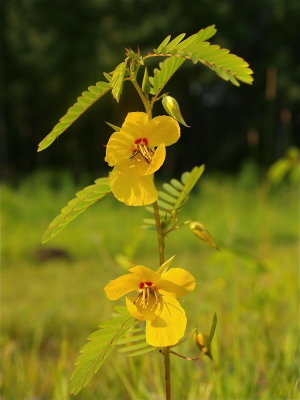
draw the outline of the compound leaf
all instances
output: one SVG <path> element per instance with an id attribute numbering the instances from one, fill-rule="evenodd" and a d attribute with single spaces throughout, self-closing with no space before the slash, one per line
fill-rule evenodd
<path id="1" fill-rule="evenodd" d="M 205 165 L 195 167 L 189 172 L 184 172 L 181 176 L 181 181 L 173 179 L 168 183 L 163 184 L 163 190 L 158 192 L 158 204 L 159 214 L 161 218 L 163 228 L 167 231 L 168 226 L 172 220 L 176 219 L 176 215 L 178 212 L 184 205 L 187 201 L 191 192 L 195 186 L 202 175 L 204 171 Z M 149 230 L 153 230 L 153 219 L 144 219 L 143 222 L 145 225 L 141 226 L 145 229 Z M 146 206 L 146 210 L 153 213 L 152 208 Z"/>
<path id="2" fill-rule="evenodd" d="M 249 64 L 242 58 L 231 53 L 228 49 L 224 49 L 217 45 L 213 45 L 206 41 L 216 33 L 215 25 L 209 27 L 202 29 L 197 33 L 183 40 L 185 34 L 181 34 L 170 42 L 169 41 L 163 46 L 159 46 L 159 48 L 154 50 L 155 55 L 165 56 L 182 59 L 181 64 L 175 68 L 169 70 L 168 65 L 161 63 L 160 68 L 162 71 L 154 74 L 153 85 L 153 94 L 157 94 L 165 85 L 170 78 L 182 64 L 186 59 L 190 60 L 195 64 L 200 62 L 215 72 L 221 78 L 232 83 L 239 87 L 239 81 L 246 83 L 251 84 L 253 80 L 253 71 L 249 68 Z M 164 77 L 165 83 L 162 82 Z"/>
<path id="3" fill-rule="evenodd" d="M 85 91 L 77 98 L 77 102 L 72 106 L 68 109 L 67 113 L 63 116 L 48 135 L 39 143 L 38 148 L 38 152 L 42 151 L 51 145 L 58 136 L 59 136 L 71 125 L 92 105 L 111 89 L 110 83 L 100 81 L 93 86 L 89 86 L 87 91 Z"/>
<path id="4" fill-rule="evenodd" d="M 71 385 L 70 390 L 72 394 L 76 395 L 82 388 L 86 386 L 93 376 L 100 368 L 119 342 L 124 338 L 129 329 L 133 327 L 135 320 L 133 317 L 126 315 L 120 315 L 104 322 L 99 325 L 100 329 L 93 333 L 88 338 L 88 342 L 83 347 L 75 363 L 75 368 L 71 377 Z"/>
<path id="5" fill-rule="evenodd" d="M 158 95 L 158 94 L 163 88 L 171 78 L 174 74 L 185 61 L 185 59 L 181 57 L 171 57 L 158 64 L 159 65 L 159 69 L 155 69 L 154 71 L 154 75 L 153 79 L 149 78 L 151 83 L 152 83 L 153 88 L 151 90 L 151 94 Z"/>
<path id="6" fill-rule="evenodd" d="M 111 190 L 108 182 L 108 178 L 98 178 L 94 184 L 88 186 L 76 193 L 76 197 L 68 202 L 68 204 L 64 207 L 62 209 L 59 215 L 53 219 L 49 226 L 47 230 L 42 237 L 42 244 L 48 241 L 61 231 L 74 219 L 83 212 L 89 207 L 108 194 Z"/>

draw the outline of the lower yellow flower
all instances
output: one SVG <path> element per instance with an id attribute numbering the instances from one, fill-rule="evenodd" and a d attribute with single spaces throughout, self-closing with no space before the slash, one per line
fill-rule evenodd
<path id="1" fill-rule="evenodd" d="M 177 300 L 177 298 L 185 295 L 194 290 L 196 283 L 194 277 L 187 271 L 181 268 L 172 268 L 163 273 L 171 260 L 169 260 L 156 272 L 144 266 L 140 265 L 131 268 L 129 273 L 109 282 L 104 289 L 107 297 L 111 300 L 116 300 L 125 295 L 131 292 L 138 291 L 137 295 L 126 297 L 126 304 L 129 312 L 137 319 L 146 321 L 146 340 L 148 344 L 157 347 L 163 347 L 176 344 L 184 335 L 187 323 L 185 312 Z"/>
<path id="2" fill-rule="evenodd" d="M 114 167 L 109 176 L 109 181 L 112 192 L 119 201 L 131 206 L 137 206 L 151 204 L 157 200 L 158 194 L 153 181 L 153 175 L 162 165 L 165 159 L 166 153 L 165 147 L 174 143 L 180 138 L 180 129 L 178 123 L 173 118 L 166 116 L 160 116 L 150 119 L 146 113 L 142 112 L 131 112 L 127 116 L 120 130 L 112 134 L 108 142 L 106 149 L 106 155 L 105 159 L 110 166 Z"/>

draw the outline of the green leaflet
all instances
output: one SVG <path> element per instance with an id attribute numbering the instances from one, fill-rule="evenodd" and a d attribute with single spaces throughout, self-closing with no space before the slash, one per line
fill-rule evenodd
<path id="1" fill-rule="evenodd" d="M 180 50 L 187 50 L 190 45 L 204 41 L 212 37 L 216 32 L 215 25 L 212 25 L 202 29 L 198 32 L 183 40 L 186 34 L 184 33 L 180 34 L 174 39 L 170 42 L 171 35 L 169 36 L 159 45 L 157 49 L 153 49 L 156 54 L 166 54 L 175 50 L 175 49 Z"/>
<path id="2" fill-rule="evenodd" d="M 95 184 L 88 186 L 76 193 L 76 197 L 68 202 L 66 206 L 62 208 L 61 212 L 50 224 L 47 230 L 42 237 L 42 243 L 47 242 L 60 232 L 74 219 L 92 205 L 109 193 L 110 193 L 110 187 L 108 182 L 108 178 L 100 178 L 95 181 Z"/>
<path id="3" fill-rule="evenodd" d="M 154 69 L 154 77 L 150 78 L 153 87 L 150 93 L 157 95 L 163 88 L 174 74 L 184 62 L 185 58 L 183 57 L 188 50 L 189 46 L 196 42 L 198 43 L 209 38 L 215 34 L 216 30 L 214 25 L 202 29 L 197 33 L 182 41 L 185 36 L 184 33 L 179 35 L 169 43 L 170 36 L 167 37 L 154 52 L 157 54 L 165 55 L 170 52 L 173 54 L 167 54 L 171 57 L 170 58 L 164 61 L 159 64 L 159 69 Z M 178 54 L 179 50 L 184 50 L 183 54 Z M 171 56 L 174 55 L 175 57 Z"/>
<path id="4" fill-rule="evenodd" d="M 184 172 L 181 176 L 181 181 L 173 179 L 168 183 L 163 184 L 163 190 L 159 191 L 158 202 L 159 213 L 161 218 L 161 222 L 164 229 L 167 231 L 168 227 L 177 214 L 187 201 L 191 192 L 195 186 L 202 175 L 204 171 L 205 165 L 198 166 L 194 167 L 190 172 Z M 141 226 L 145 229 L 149 230 L 153 230 L 153 219 L 144 219 L 143 222 L 145 225 Z M 153 213 L 153 209 L 150 207 L 146 207 L 146 210 Z"/>
<path id="5" fill-rule="evenodd" d="M 86 386 L 93 376 L 100 368 L 119 342 L 124 338 L 127 332 L 134 324 L 135 320 L 133 317 L 126 315 L 120 315 L 105 322 L 99 325 L 100 329 L 89 336 L 88 341 L 83 347 L 75 363 L 75 367 L 71 377 L 71 381 L 70 390 L 72 394 L 76 395 L 82 388 Z"/>
<path id="6" fill-rule="evenodd" d="M 199 44 L 191 46 L 188 51 L 194 63 L 200 62 L 207 66 L 218 74 L 223 79 L 227 81 L 230 80 L 234 84 L 239 86 L 237 79 L 245 83 L 251 84 L 253 80 L 252 76 L 253 72 L 249 67 L 249 64 L 242 58 L 230 53 L 228 49 L 223 49 L 216 45 L 212 45 L 206 41 Z"/>
<path id="7" fill-rule="evenodd" d="M 181 208 L 185 203 L 188 199 L 190 193 L 202 175 L 205 167 L 204 164 L 196 168 L 195 166 L 192 170 L 193 171 L 183 173 L 181 177 L 181 181 L 184 185 L 184 186 L 180 193 L 178 197 L 174 208 L 177 209 Z"/>
<path id="8" fill-rule="evenodd" d="M 111 79 L 112 93 L 113 97 L 115 98 L 118 103 L 119 101 L 123 87 L 124 77 L 126 70 L 126 62 L 123 62 L 118 65 L 114 71 Z"/>
<path id="9" fill-rule="evenodd" d="M 171 35 L 168 35 L 161 43 L 158 47 L 157 46 L 156 52 L 158 52 L 158 53 L 162 51 L 169 42 L 171 38 Z"/>
<path id="10" fill-rule="evenodd" d="M 39 143 L 38 148 L 38 152 L 42 151 L 51 145 L 55 139 L 59 136 L 72 124 L 92 105 L 111 89 L 111 85 L 109 83 L 100 81 L 93 86 L 89 86 L 87 91 L 85 91 L 77 98 L 77 102 L 72 106 L 68 109 L 67 113 L 63 116 L 48 135 Z"/>
<path id="11" fill-rule="evenodd" d="M 151 88 L 151 86 L 148 73 L 147 67 L 145 67 L 145 69 L 142 84 L 142 91 L 147 95 L 149 95 Z"/>

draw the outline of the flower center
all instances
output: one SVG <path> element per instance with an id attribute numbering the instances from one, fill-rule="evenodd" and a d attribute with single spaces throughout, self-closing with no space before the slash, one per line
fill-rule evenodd
<path id="1" fill-rule="evenodd" d="M 154 152 L 153 150 L 148 147 L 149 142 L 147 138 L 139 138 L 135 140 L 135 146 L 132 151 L 132 155 L 131 158 L 133 158 L 137 161 L 141 161 L 140 155 L 149 165 L 151 163 Z"/>
<path id="2" fill-rule="evenodd" d="M 145 309 L 148 307 L 152 308 L 156 306 L 159 301 L 159 294 L 157 293 L 157 289 L 153 284 L 153 282 L 149 281 L 143 281 L 145 282 L 140 282 L 139 287 L 141 290 L 134 302 L 135 304 L 138 303 L 141 307 Z"/>

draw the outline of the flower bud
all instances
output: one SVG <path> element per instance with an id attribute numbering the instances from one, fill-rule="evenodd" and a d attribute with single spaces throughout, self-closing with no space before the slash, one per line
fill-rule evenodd
<path id="1" fill-rule="evenodd" d="M 189 228 L 193 234 L 203 241 L 211 247 L 217 250 L 219 250 L 218 246 L 216 245 L 211 236 L 209 232 L 202 223 L 195 221 L 193 221 L 189 223 Z"/>
<path id="2" fill-rule="evenodd" d="M 196 333 L 195 336 L 195 341 L 197 346 L 203 355 L 205 355 L 212 359 L 212 355 L 210 350 L 210 346 L 207 346 L 207 343 L 208 337 L 206 334 L 202 333 Z"/>
<path id="3" fill-rule="evenodd" d="M 162 104 L 165 110 L 168 114 L 179 122 L 183 125 L 187 127 L 189 127 L 184 120 L 181 113 L 179 105 L 175 98 L 174 98 L 170 96 L 164 96 L 162 100 Z"/>

